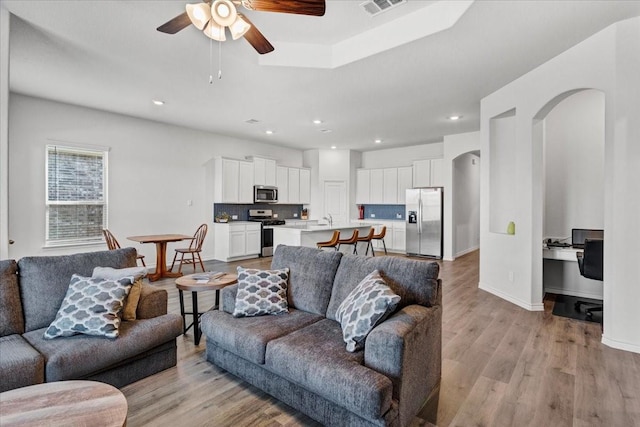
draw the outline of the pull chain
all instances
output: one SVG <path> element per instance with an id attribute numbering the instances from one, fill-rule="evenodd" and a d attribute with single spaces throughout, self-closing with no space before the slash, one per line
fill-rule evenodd
<path id="1" fill-rule="evenodd" d="M 213 57 L 212 48 L 213 50 L 212 45 L 213 40 L 212 39 L 208 39 L 210 40 L 210 63 L 210 69 L 209 84 L 213 84 L 213 70 L 212 55 Z"/>
<path id="2" fill-rule="evenodd" d="M 222 41 L 219 41 L 219 64 L 218 77 L 219 81 L 222 77 L 222 57 L 221 53 L 222 47 Z"/>

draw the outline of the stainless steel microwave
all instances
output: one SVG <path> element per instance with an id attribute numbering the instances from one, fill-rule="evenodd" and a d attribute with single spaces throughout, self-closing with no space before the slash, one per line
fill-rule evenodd
<path id="1" fill-rule="evenodd" d="M 278 191 L 277 187 L 258 185 L 254 186 L 254 203 L 274 203 L 278 202 Z"/>

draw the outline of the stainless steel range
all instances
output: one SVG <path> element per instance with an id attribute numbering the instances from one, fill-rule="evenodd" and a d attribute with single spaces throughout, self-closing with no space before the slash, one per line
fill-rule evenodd
<path id="1" fill-rule="evenodd" d="M 249 221 L 254 221 L 262 223 L 261 255 L 264 257 L 273 256 L 273 227 L 283 225 L 285 224 L 285 220 L 273 218 L 273 211 L 270 209 L 258 210 L 260 209 L 249 209 L 248 216 Z"/>

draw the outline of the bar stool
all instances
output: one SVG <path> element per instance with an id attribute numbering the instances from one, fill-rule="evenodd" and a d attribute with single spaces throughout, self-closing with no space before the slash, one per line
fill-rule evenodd
<path id="1" fill-rule="evenodd" d="M 358 234 L 358 230 L 354 229 L 352 236 L 346 239 L 339 239 L 338 242 L 337 250 L 339 250 L 341 245 L 353 245 L 354 247 L 353 253 L 357 255 L 357 248 Z"/>
<path id="2" fill-rule="evenodd" d="M 375 234 L 372 236 L 372 240 L 381 240 L 383 244 L 385 255 L 387 255 L 387 250 L 386 245 L 384 239 L 386 232 L 387 227 L 385 226 L 383 226 L 379 234 Z"/>
<path id="3" fill-rule="evenodd" d="M 339 230 L 334 230 L 331 238 L 329 241 L 317 242 L 317 247 L 318 249 L 327 248 L 333 248 L 337 251 L 338 242 L 339 240 L 340 234 Z"/>
<path id="4" fill-rule="evenodd" d="M 367 245 L 365 255 L 369 255 L 368 254 L 369 247 L 371 247 L 372 252 L 372 256 L 375 256 L 375 251 L 373 250 L 373 246 L 371 241 L 373 237 L 375 232 L 374 227 L 371 227 L 368 234 L 366 236 L 358 237 L 357 242 L 367 242 Z"/>

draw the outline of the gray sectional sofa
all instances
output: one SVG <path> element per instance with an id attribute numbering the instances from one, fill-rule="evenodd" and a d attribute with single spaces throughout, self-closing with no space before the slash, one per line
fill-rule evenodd
<path id="1" fill-rule="evenodd" d="M 206 356 L 207 360 L 248 382 L 325 425 L 338 426 L 405 426 L 409 424 L 429 397 L 438 391 L 441 373 L 441 283 L 438 263 L 397 257 L 368 257 L 344 255 L 338 252 L 279 245 L 272 260 L 272 269 L 290 268 L 287 296 L 290 311 L 286 314 L 236 318 L 232 316 L 238 284 L 222 289 L 222 309 L 206 312 L 201 319 L 202 330 L 206 337 Z M 336 319 L 336 312 L 341 303 L 363 278 L 375 269 L 379 270 L 387 283 L 401 299 L 396 311 L 372 330 L 366 339 L 364 350 L 347 352 L 340 325 Z"/>
<path id="2" fill-rule="evenodd" d="M 66 293 L 71 277 L 74 273 L 90 277 L 95 266 L 119 268 L 136 266 L 136 251 L 132 248 L 60 256 L 26 257 L 19 260 L 0 260 L 0 379 L 0 392 L 37 383 L 74 379 L 96 380 L 120 387 L 176 365 L 177 357 L 176 337 L 182 333 L 182 320 L 179 314 L 167 314 L 167 292 L 144 283 L 136 313 L 137 320 L 121 322 L 120 336 L 115 339 L 82 335 L 63 337 L 48 340 L 43 338 L 44 331 L 54 319 Z"/>

